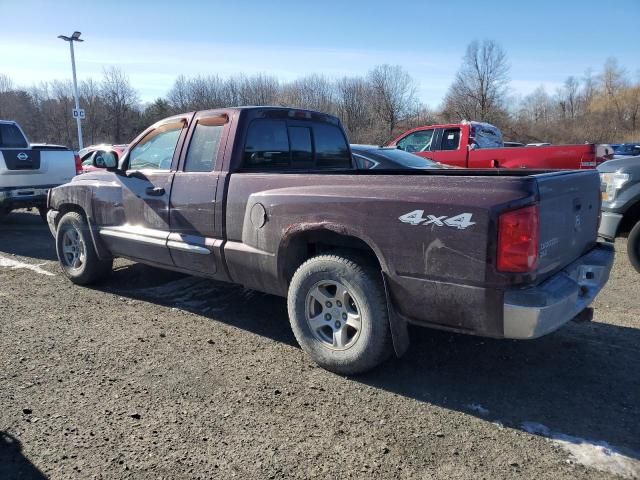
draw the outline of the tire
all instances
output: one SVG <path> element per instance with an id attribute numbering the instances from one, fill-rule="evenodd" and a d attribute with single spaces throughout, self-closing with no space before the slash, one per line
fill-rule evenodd
<path id="1" fill-rule="evenodd" d="M 320 366 L 338 374 L 351 375 L 363 373 L 379 365 L 389 357 L 393 350 L 384 288 L 380 272 L 368 261 L 349 254 L 318 255 L 303 263 L 294 274 L 288 292 L 288 311 L 293 332 L 301 348 Z"/>
<path id="2" fill-rule="evenodd" d="M 627 250 L 630 262 L 637 272 L 638 271 L 640 274 L 640 221 L 638 221 L 629 234 L 627 241 Z"/>
<path id="3" fill-rule="evenodd" d="M 58 258 L 64 274 L 75 284 L 84 285 L 92 284 L 106 277 L 112 270 L 113 259 L 103 260 L 99 259 L 95 250 L 88 225 L 82 215 L 76 212 L 69 212 L 62 217 L 58 224 L 56 232 L 56 249 Z"/>

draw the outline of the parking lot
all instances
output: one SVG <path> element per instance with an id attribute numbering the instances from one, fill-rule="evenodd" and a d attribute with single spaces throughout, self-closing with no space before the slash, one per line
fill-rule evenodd
<path id="1" fill-rule="evenodd" d="M 610 282 L 596 302 L 593 323 L 569 325 L 554 334 L 534 341 L 500 341 L 414 328 L 409 353 L 362 377 L 344 378 L 318 368 L 300 351 L 289 328 L 285 299 L 119 260 L 109 281 L 94 288 L 75 287 L 58 270 L 53 239 L 38 214 L 18 211 L 3 219 L 0 232 L 0 478 L 440 478 L 444 479 L 483 478 L 640 478 L 640 276 L 629 266 L 623 239 L 616 244 L 617 258 Z"/>

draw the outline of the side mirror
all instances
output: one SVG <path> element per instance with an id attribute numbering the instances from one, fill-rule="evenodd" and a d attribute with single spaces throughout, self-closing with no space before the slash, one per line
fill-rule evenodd
<path id="1" fill-rule="evenodd" d="M 113 152 L 109 151 L 99 152 L 93 157 L 93 166 L 98 168 L 113 169 L 117 168 L 118 163 L 118 159 L 117 155 Z"/>

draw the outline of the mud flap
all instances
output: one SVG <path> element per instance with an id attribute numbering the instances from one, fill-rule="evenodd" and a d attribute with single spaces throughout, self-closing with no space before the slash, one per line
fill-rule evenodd
<path id="1" fill-rule="evenodd" d="M 386 274 L 382 272 L 383 281 L 384 285 L 387 305 L 390 328 L 394 350 L 398 358 L 404 355 L 408 349 L 410 343 L 407 323 L 394 309 L 389 290 Z"/>
<path id="2" fill-rule="evenodd" d="M 97 227 L 87 215 L 85 215 L 85 219 L 86 219 L 89 230 L 90 235 L 93 241 L 93 245 L 97 256 L 100 260 L 107 260 L 113 257 L 112 256 L 109 251 L 103 243 L 101 239 L 97 233 Z"/>

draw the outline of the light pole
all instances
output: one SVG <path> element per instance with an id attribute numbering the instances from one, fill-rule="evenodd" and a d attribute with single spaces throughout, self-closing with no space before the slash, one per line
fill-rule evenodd
<path id="1" fill-rule="evenodd" d="M 83 40 L 79 38 L 82 33 L 78 31 L 74 31 L 70 37 L 61 35 L 57 37 L 69 43 L 70 47 L 74 91 L 75 105 L 74 117 L 76 118 L 78 135 L 79 150 L 83 149 L 83 144 L 81 120 L 76 74 L 74 51 L 73 42 L 83 42 Z"/>

